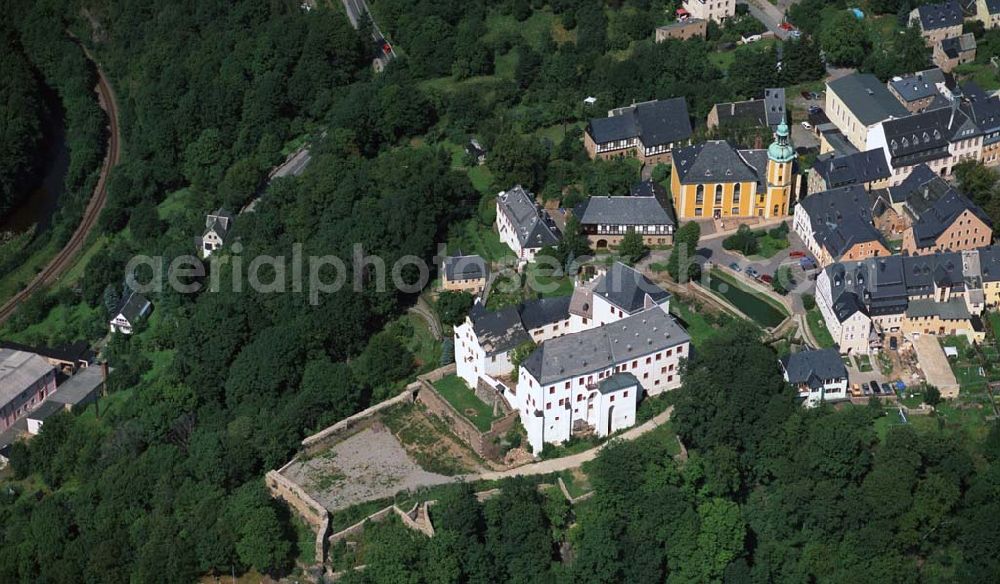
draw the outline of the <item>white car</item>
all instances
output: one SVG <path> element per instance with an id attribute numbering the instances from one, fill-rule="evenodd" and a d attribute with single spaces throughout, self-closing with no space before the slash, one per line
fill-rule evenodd
<path id="1" fill-rule="evenodd" d="M 807 121 L 802 121 L 801 124 L 804 129 L 808 130 L 812 130 L 813 126 Z"/>

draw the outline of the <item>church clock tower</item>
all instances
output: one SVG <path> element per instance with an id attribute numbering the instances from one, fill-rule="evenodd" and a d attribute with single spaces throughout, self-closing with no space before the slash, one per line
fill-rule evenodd
<path id="1" fill-rule="evenodd" d="M 767 171 L 767 191 L 765 207 L 763 211 L 763 217 L 770 218 L 788 215 L 791 202 L 794 173 L 795 152 L 789 137 L 789 128 L 784 117 L 775 132 L 775 140 L 767 149 L 768 158 Z"/>

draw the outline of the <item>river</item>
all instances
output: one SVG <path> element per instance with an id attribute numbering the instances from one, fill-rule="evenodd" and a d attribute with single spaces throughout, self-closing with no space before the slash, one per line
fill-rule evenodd
<path id="1" fill-rule="evenodd" d="M 70 162 L 69 150 L 66 142 L 65 121 L 62 108 L 57 95 L 50 88 L 44 88 L 44 92 L 48 113 L 43 121 L 45 137 L 42 144 L 45 151 L 43 172 L 37 185 L 12 212 L 3 214 L 0 218 L 0 232 L 9 231 L 20 233 L 30 229 L 32 225 L 37 225 L 38 233 L 50 228 L 65 186 L 65 178 Z"/>

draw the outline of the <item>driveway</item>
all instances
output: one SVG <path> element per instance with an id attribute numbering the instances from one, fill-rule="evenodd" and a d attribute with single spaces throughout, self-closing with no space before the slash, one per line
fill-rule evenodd
<path id="1" fill-rule="evenodd" d="M 941 346 L 936 337 L 931 335 L 921 335 L 912 342 L 917 354 L 919 365 L 923 372 L 927 383 L 938 388 L 943 398 L 953 398 L 958 396 L 959 390 L 959 385 Z"/>
<path id="2" fill-rule="evenodd" d="M 784 19 L 784 12 L 766 0 L 747 0 L 745 1 L 739 1 L 738 4 L 746 4 L 751 15 L 765 25 L 769 31 L 773 32 L 778 39 L 785 40 L 789 37 L 789 32 L 779 28 Z"/>

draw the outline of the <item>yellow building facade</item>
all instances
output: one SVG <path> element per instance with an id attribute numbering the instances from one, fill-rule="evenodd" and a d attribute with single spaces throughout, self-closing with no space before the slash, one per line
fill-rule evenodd
<path id="1" fill-rule="evenodd" d="M 671 187 L 676 215 L 681 220 L 740 218 L 757 217 L 767 219 L 789 215 L 793 194 L 795 153 L 788 139 L 788 127 L 783 122 L 778 128 L 775 142 L 766 150 L 738 150 L 725 141 L 712 141 L 674 150 Z"/>

